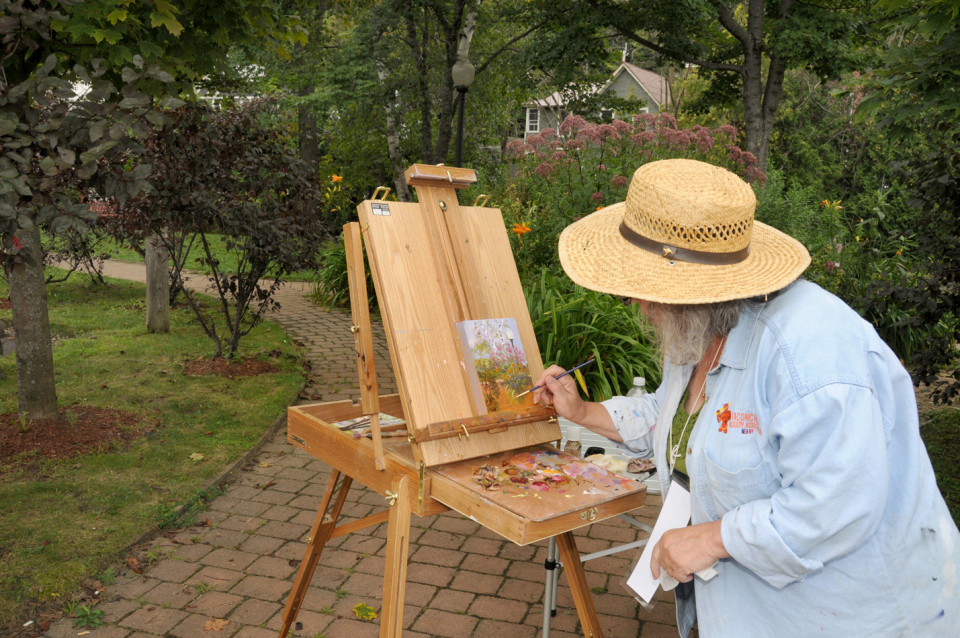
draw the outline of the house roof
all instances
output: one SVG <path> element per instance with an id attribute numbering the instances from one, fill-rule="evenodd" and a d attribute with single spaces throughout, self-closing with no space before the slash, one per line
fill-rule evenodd
<path id="1" fill-rule="evenodd" d="M 614 72 L 610 81 L 603 85 L 596 86 L 589 89 L 589 94 L 605 90 L 624 70 L 659 104 L 669 103 L 669 85 L 665 77 L 655 72 L 640 68 L 630 63 L 623 62 Z M 545 98 L 535 100 L 525 103 L 525 107 L 555 108 L 564 106 L 565 102 L 563 97 L 559 92 L 555 92 Z"/>
<path id="2" fill-rule="evenodd" d="M 627 62 L 623 62 L 620 67 L 614 72 L 613 77 L 616 78 L 620 72 L 620 68 L 625 69 L 648 93 L 658 104 L 664 104 L 669 102 L 669 85 L 665 77 L 657 73 L 636 66 Z"/>

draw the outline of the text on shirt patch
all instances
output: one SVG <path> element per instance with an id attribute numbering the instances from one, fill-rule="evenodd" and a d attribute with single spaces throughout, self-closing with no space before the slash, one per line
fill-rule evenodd
<path id="1" fill-rule="evenodd" d="M 752 434 L 755 429 L 760 435 L 762 432 L 756 415 L 749 413 L 732 412 L 730 409 L 730 404 L 726 403 L 722 409 L 715 412 L 719 424 L 720 422 L 719 432 L 726 434 L 731 427 L 735 430 L 739 430 L 744 434 Z"/>

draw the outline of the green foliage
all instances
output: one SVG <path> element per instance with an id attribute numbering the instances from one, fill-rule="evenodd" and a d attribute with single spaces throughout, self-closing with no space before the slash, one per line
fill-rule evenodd
<path id="1" fill-rule="evenodd" d="M 342 234 L 337 241 L 324 244 L 320 249 L 319 256 L 321 265 L 315 276 L 311 293 L 311 299 L 313 303 L 325 309 L 344 308 L 350 308 L 350 295 L 344 238 Z M 371 273 L 365 258 L 364 265 L 368 298 L 368 305 L 372 313 L 378 311 L 377 299 Z"/>
<path id="2" fill-rule="evenodd" d="M 540 273 L 539 284 L 525 288 L 527 303 L 545 367 L 554 364 L 569 369 L 593 356 L 597 362 L 582 369 L 590 400 L 601 401 L 616 395 L 622 395 L 632 387 L 633 377 L 645 377 L 652 388 L 659 385 L 661 377 L 659 353 L 649 340 L 650 330 L 637 305 L 625 305 L 618 298 L 572 285 L 568 280 L 557 278 L 544 269 Z"/>
<path id="3" fill-rule="evenodd" d="M 960 526 L 960 464 L 956 463 L 960 455 L 960 412 L 953 408 L 945 408 L 926 415 L 920 431 L 928 452 L 940 490 L 956 524 Z"/>
<path id="4" fill-rule="evenodd" d="M 26 220 L 62 233 L 70 229 L 86 233 L 86 222 L 95 218 L 88 203 L 78 202 L 80 191 L 93 188 L 108 197 L 124 201 L 149 189 L 149 165 L 131 171 L 126 158 L 140 149 L 133 138 L 145 136 L 147 130 L 144 119 L 161 126 L 168 119 L 159 109 L 150 108 L 151 100 L 138 89 L 144 79 L 167 80 L 166 76 L 156 67 L 143 67 L 142 59 L 137 59 L 138 68 L 125 67 L 122 72 L 124 84 L 118 97 L 116 85 L 102 78 L 105 69 L 99 66 L 90 74 L 78 65 L 74 71 L 80 79 L 91 84 L 91 89 L 78 96 L 70 82 L 52 74 L 57 68 L 57 56 L 52 54 L 28 78 L 16 85 L 0 84 L 0 144 L 6 151 L 0 158 L 0 248 L 8 259 L 19 263 L 19 240 L 13 237 Z M 158 106 L 175 106 L 179 101 L 167 97 Z M 29 37 L 14 30 L 10 37 Z M 9 54 L 4 60 L 4 72 L 8 70 Z M 0 4 L 3 13 L 11 9 Z"/>
<path id="5" fill-rule="evenodd" d="M 960 6 L 956 0 L 884 0 L 879 4 L 891 12 L 888 25 L 893 44 L 884 51 L 882 66 L 863 82 L 871 91 L 860 107 L 860 117 L 874 114 L 884 106 L 892 103 L 893 108 L 887 111 L 884 123 L 892 126 L 895 132 L 902 135 L 926 126 L 932 126 L 944 132 L 955 131 L 960 120 L 960 80 L 957 73 L 957 52 L 960 48 Z"/>
<path id="6" fill-rule="evenodd" d="M 234 79 L 243 60 L 236 55 L 254 44 L 286 58 L 294 46 L 305 41 L 302 24 L 298 16 L 280 2 L 272 1 L 227 0 L 213 2 L 209 0 L 172 0 L 142 1 L 84 0 L 83 2 L 53 3 L 62 12 L 52 25 L 51 34 L 55 39 L 47 45 L 62 52 L 69 51 L 74 61 L 89 64 L 95 57 L 105 58 L 109 66 L 118 68 L 133 61 L 137 55 L 150 64 L 160 65 L 165 72 L 182 80 L 179 89 L 192 90 L 191 83 L 198 82 L 204 85 L 221 85 Z"/>
<path id="7" fill-rule="evenodd" d="M 75 616 L 73 624 L 75 629 L 79 629 L 87 627 L 93 629 L 99 627 L 103 622 L 104 611 L 99 609 L 93 609 L 89 606 L 84 605 L 76 608 L 73 612 Z"/>

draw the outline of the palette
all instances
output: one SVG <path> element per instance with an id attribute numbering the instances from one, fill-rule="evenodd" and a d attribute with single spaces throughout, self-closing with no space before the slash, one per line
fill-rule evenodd
<path id="1" fill-rule="evenodd" d="M 436 477 L 434 495 L 441 502 L 468 515 L 474 514 L 462 511 L 464 494 L 469 494 L 480 503 L 493 504 L 529 521 L 542 522 L 561 516 L 572 511 L 594 508 L 632 492 L 643 492 L 643 484 L 632 479 L 618 475 L 578 457 L 562 452 L 551 446 L 541 445 L 519 450 L 514 450 L 433 468 L 432 476 Z M 460 498 L 444 500 L 444 490 L 436 491 L 441 477 L 453 483 Z"/>

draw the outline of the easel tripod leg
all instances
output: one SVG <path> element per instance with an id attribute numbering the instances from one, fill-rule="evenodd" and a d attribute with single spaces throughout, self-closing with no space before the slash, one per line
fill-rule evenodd
<path id="1" fill-rule="evenodd" d="M 282 615 L 282 626 L 278 638 L 285 638 L 296 618 L 308 589 L 324 546 L 334 529 L 353 479 L 344 475 L 332 509 L 329 507 L 341 472 L 333 469 L 312 527 L 309 541 L 295 581 L 287 600 L 286 606 Z M 326 520 L 328 508 L 330 509 L 329 520 Z"/>
<path id="2" fill-rule="evenodd" d="M 546 575 L 545 580 L 545 588 L 543 608 L 543 625 L 542 638 L 549 638 L 551 629 L 551 624 L 552 618 L 555 614 L 557 589 L 559 573 L 559 567 L 557 547 L 556 541 L 554 537 L 550 537 L 548 541 L 548 549 L 545 564 Z"/>
<path id="3" fill-rule="evenodd" d="M 407 567 L 407 556 L 409 544 L 411 510 L 407 476 L 399 476 L 393 479 L 393 492 L 397 497 L 390 509 L 388 528 L 388 538 L 385 569 L 383 602 L 381 613 L 380 638 L 400 638 L 402 631 Z"/>
<path id="4" fill-rule="evenodd" d="M 586 638 L 604 638 L 589 589 L 580 555 L 572 531 L 556 536 L 558 548 L 578 614 L 583 631 Z"/>

